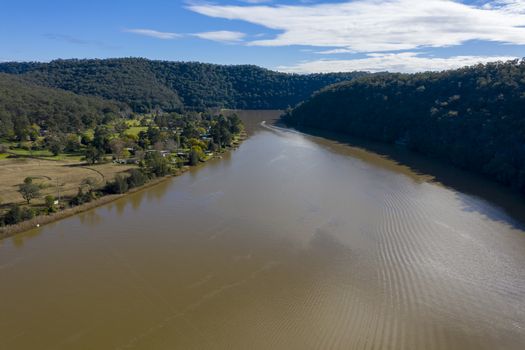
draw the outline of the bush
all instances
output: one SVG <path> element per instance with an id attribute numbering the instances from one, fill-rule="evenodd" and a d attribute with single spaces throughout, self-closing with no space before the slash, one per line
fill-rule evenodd
<path id="1" fill-rule="evenodd" d="M 114 181 L 107 184 L 106 187 L 106 191 L 107 193 L 118 194 L 122 194 L 127 192 L 129 188 L 127 181 L 127 179 L 123 176 L 119 174 L 118 173 L 115 177 Z"/>
<path id="2" fill-rule="evenodd" d="M 4 216 L 4 223 L 7 225 L 12 225 L 17 223 L 21 221 L 22 220 L 21 209 L 19 205 L 14 204 Z"/>
<path id="3" fill-rule="evenodd" d="M 141 170 L 137 169 L 131 169 L 129 173 L 130 173 L 130 175 L 127 179 L 128 187 L 131 188 L 138 187 L 143 185 L 147 182 L 148 178 L 147 177 Z"/>
<path id="4" fill-rule="evenodd" d="M 75 206 L 83 204 L 91 201 L 95 199 L 96 199 L 96 193 L 92 190 L 91 189 L 87 192 L 83 191 L 82 187 L 79 187 L 78 192 L 76 196 L 70 200 L 70 204 L 71 206 Z"/>
<path id="5" fill-rule="evenodd" d="M 28 220 L 32 219 L 35 215 L 35 211 L 31 208 L 23 207 L 21 210 L 21 217 L 22 221 Z"/>
<path id="6" fill-rule="evenodd" d="M 13 225 L 26 220 L 32 219 L 35 215 L 34 211 L 30 208 L 22 208 L 18 205 L 14 204 L 5 215 L 3 219 L 4 224 L 9 225 Z"/>
<path id="7" fill-rule="evenodd" d="M 52 213 L 56 212 L 56 208 L 54 203 L 55 201 L 55 197 L 51 195 L 47 195 L 45 198 L 45 204 L 46 208 L 45 209 L 47 213 Z"/>

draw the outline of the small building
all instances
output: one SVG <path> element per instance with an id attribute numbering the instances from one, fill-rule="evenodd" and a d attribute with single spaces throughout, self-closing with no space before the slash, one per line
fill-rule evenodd
<path id="1" fill-rule="evenodd" d="M 127 159 L 122 159 L 114 160 L 114 163 L 121 164 L 138 164 L 139 162 L 140 161 L 136 158 L 125 158 Z"/>

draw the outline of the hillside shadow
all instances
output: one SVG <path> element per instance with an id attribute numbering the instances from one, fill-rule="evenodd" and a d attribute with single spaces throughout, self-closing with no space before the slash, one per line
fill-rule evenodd
<path id="1" fill-rule="evenodd" d="M 303 128 L 288 128 L 312 136 L 330 140 L 342 145 L 365 150 L 376 154 L 401 166 L 407 167 L 410 171 L 424 179 L 424 182 L 434 183 L 453 190 L 463 205 L 463 211 L 474 211 L 483 215 L 494 221 L 503 222 L 519 230 L 525 230 L 525 197 L 509 188 L 492 181 L 478 174 L 460 169 L 443 161 L 423 156 L 404 148 L 389 144 L 368 141 L 332 132 L 302 127 Z M 475 203 L 467 196 L 473 196 L 500 208 L 510 217 L 508 218 L 493 210 L 489 210 L 479 203 Z M 286 128 L 278 119 L 273 125 Z"/>

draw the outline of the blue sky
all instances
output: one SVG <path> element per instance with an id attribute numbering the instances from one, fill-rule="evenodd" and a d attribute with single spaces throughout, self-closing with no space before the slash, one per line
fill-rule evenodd
<path id="1" fill-rule="evenodd" d="M 277 70 L 302 73 L 357 70 L 380 71 L 384 70 L 409 72 L 428 70 L 437 70 L 490 61 L 525 57 L 525 0 L 355 0 L 351 1 L 281 0 L 208 1 L 130 0 L 52 1 L 18 0 L 4 1 L 0 15 L 0 61 L 47 61 L 58 58 L 98 58 L 135 56 L 167 60 L 197 61 L 226 64 L 254 64 Z"/>

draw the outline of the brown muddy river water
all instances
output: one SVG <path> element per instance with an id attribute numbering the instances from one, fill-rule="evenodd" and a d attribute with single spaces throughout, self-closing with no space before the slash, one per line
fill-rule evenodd
<path id="1" fill-rule="evenodd" d="M 258 125 L 271 115 L 256 112 L 250 118 L 254 129 L 250 138 L 231 154 L 181 176 L 97 209 L 0 242 L 0 346 L 1 350 L 24 349 L 525 349 L 525 231 L 518 214 L 525 213 L 523 201 L 484 181 L 463 175 L 452 175 L 467 188 L 482 187 L 481 195 L 436 182 L 393 161 L 353 147 L 288 130 Z M 492 202 L 491 193 L 504 193 Z"/>

